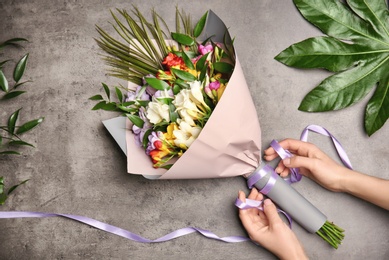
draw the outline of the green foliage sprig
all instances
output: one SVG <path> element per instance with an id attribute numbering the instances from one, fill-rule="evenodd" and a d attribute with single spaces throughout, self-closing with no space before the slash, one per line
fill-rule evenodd
<path id="1" fill-rule="evenodd" d="M 17 124 L 22 107 L 20 108 L 9 115 L 6 125 L 0 125 L 0 156 L 11 155 L 20 155 L 20 152 L 15 149 L 17 147 L 27 146 L 34 147 L 32 144 L 22 140 L 20 136 L 38 126 L 44 119 L 43 117 L 28 121 L 20 125 Z M 12 78 L 14 82 L 12 85 L 3 72 L 3 67 L 10 62 L 10 60 L 0 61 L 0 90 L 5 93 L 0 99 L 0 104 L 4 105 L 4 100 L 12 99 L 26 92 L 17 90 L 18 87 L 30 81 L 21 81 L 27 66 L 29 54 L 28 53 L 21 57 L 14 67 Z M 25 180 L 18 184 L 13 186 L 6 191 L 5 192 L 4 177 L 0 176 L 0 205 L 4 204 L 9 195 L 18 187 L 29 180 Z M 4 42 L 0 43 L 0 51 L 4 48 L 8 46 L 20 47 L 20 42 L 27 42 L 27 40 L 23 38 L 13 38 Z"/>

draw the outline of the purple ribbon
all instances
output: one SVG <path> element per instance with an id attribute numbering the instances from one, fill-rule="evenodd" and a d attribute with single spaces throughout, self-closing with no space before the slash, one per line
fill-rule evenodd
<path id="1" fill-rule="evenodd" d="M 246 197 L 246 202 L 241 201 L 238 197 L 235 202 L 235 205 L 240 209 L 246 210 L 247 209 L 257 208 L 258 210 L 262 211 L 264 210 L 262 206 L 263 201 L 254 200 L 248 199 Z M 278 212 L 283 214 L 287 219 L 289 223 L 289 227 L 292 228 L 292 220 L 290 216 L 285 212 L 280 209 L 277 209 Z"/>
<path id="2" fill-rule="evenodd" d="M 133 241 L 144 243 L 156 243 L 163 242 L 196 232 L 208 238 L 230 243 L 235 243 L 239 242 L 250 241 L 250 239 L 246 237 L 236 236 L 223 237 L 221 238 L 216 235 L 210 231 L 198 228 L 192 227 L 188 227 L 179 229 L 172 232 L 164 236 L 154 240 L 147 239 L 138 235 L 123 229 L 97 220 L 82 216 L 65 214 L 34 212 L 8 211 L 0 211 L 0 219 L 5 218 L 7 219 L 12 218 L 33 218 L 56 217 L 62 217 L 80 222 L 101 230 L 120 236 Z"/>

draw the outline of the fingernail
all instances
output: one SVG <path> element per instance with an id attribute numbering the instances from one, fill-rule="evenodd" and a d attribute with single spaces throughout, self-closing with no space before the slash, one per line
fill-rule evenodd
<path id="1" fill-rule="evenodd" d="M 283 161 L 284 165 L 289 165 L 290 163 L 290 158 L 285 158 Z"/>

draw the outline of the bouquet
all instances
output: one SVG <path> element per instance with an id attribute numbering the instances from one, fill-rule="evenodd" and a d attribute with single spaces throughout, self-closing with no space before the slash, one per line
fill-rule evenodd
<path id="1" fill-rule="evenodd" d="M 93 108 L 121 112 L 125 117 L 114 118 L 103 122 L 126 154 L 129 174 L 141 174 L 148 179 L 178 179 L 215 178 L 241 176 L 248 178 L 251 185 L 257 187 L 275 201 L 286 213 L 292 212 L 292 217 L 310 232 L 316 233 L 336 248 L 343 237 L 342 231 L 327 220 L 326 216 L 317 209 L 282 179 L 261 162 L 261 134 L 256 112 L 243 72 L 233 46 L 233 42 L 224 23 L 210 10 L 201 17 L 196 25 L 192 26 L 189 16 L 176 9 L 176 32 L 170 32 L 162 18 L 154 11 L 150 22 L 135 8 L 131 17 L 125 10 L 118 10 L 126 25 L 112 12 L 115 23 L 114 28 L 123 41 L 118 41 L 97 26 L 101 38 L 96 40 L 98 44 L 105 53 L 104 59 L 111 68 L 110 75 L 129 81 L 129 85 L 114 88 L 119 102 L 112 101 L 110 88 L 103 84 L 108 100 L 99 95 L 90 98 L 99 101 Z M 161 24 L 167 29 L 169 33 L 162 31 Z M 342 237 L 334 241 L 330 239 L 335 236 Z M 283 194 L 290 196 L 287 201 Z"/>

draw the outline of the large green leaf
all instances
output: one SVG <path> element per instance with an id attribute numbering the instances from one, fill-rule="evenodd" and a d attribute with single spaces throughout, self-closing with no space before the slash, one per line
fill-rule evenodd
<path id="1" fill-rule="evenodd" d="M 365 115 L 365 129 L 368 135 L 371 135 L 383 126 L 389 117 L 389 96 L 388 92 L 389 72 L 389 11 L 384 0 L 373 0 L 369 1 L 349 0 L 345 3 L 337 0 L 293 0 L 296 6 L 305 19 L 320 29 L 326 36 L 310 38 L 292 45 L 277 55 L 275 59 L 289 66 L 300 68 L 323 68 L 336 73 L 323 81 L 306 95 L 299 107 L 301 111 L 318 112 L 341 109 L 356 103 L 362 99 L 379 83 L 366 108 Z"/>

